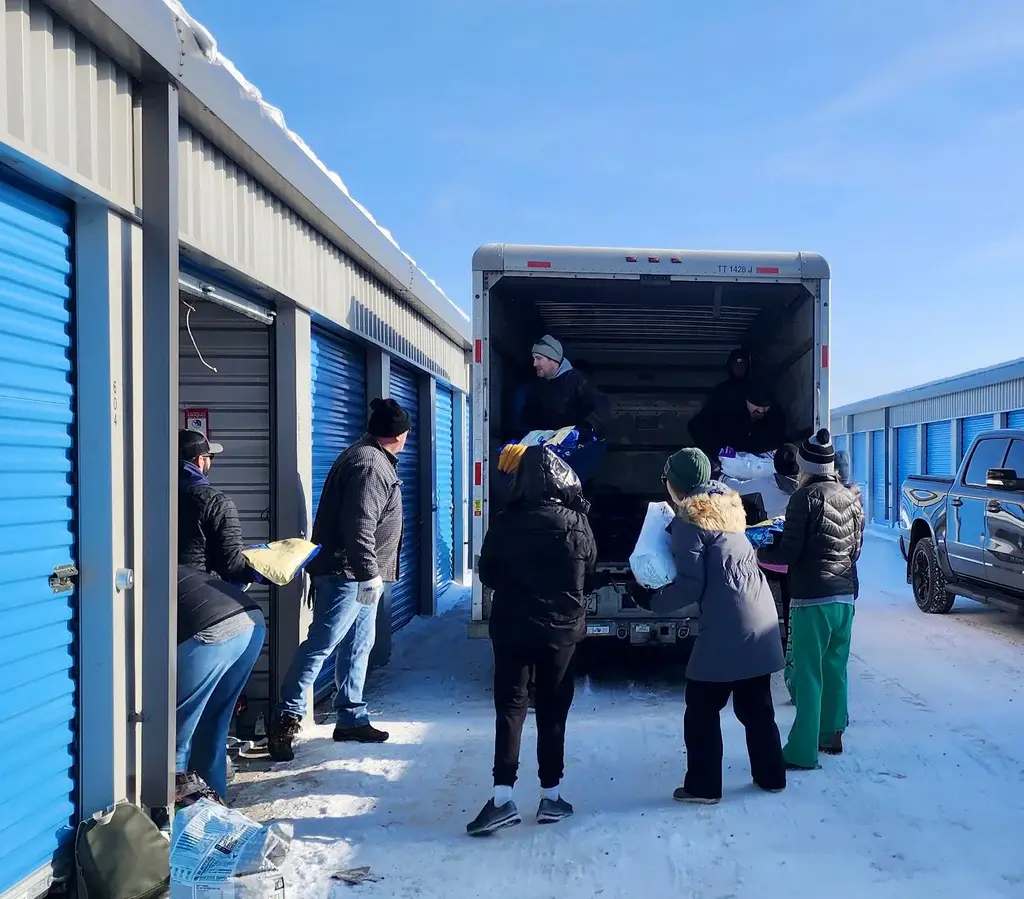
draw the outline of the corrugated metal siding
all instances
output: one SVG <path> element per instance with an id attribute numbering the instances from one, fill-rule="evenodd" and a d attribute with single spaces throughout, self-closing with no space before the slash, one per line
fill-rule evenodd
<path id="1" fill-rule="evenodd" d="M 418 376 L 413 370 L 394 365 L 391 370 L 390 394 L 410 415 L 413 424 L 405 447 L 398 460 L 398 472 L 402 482 L 403 516 L 403 535 L 401 551 L 399 580 L 393 587 L 391 595 L 392 630 L 396 631 L 410 622 L 419 613 L 419 588 L 420 530 L 423 524 L 420 506 L 419 457 L 419 422 L 420 418 Z"/>
<path id="2" fill-rule="evenodd" d="M 852 480 L 861 488 L 863 498 L 867 499 L 868 461 L 869 455 L 867 433 L 861 432 L 853 435 L 852 444 Z"/>
<path id="3" fill-rule="evenodd" d="M 911 475 L 919 473 L 919 442 L 917 425 L 897 429 L 896 433 L 897 445 L 897 488 L 901 491 L 904 480 Z"/>
<path id="4" fill-rule="evenodd" d="M 926 448 L 926 474 L 945 476 L 953 474 L 953 462 L 952 423 L 948 421 L 928 423 L 925 429 Z"/>
<path id="5" fill-rule="evenodd" d="M 853 424 L 852 426 L 854 431 L 869 431 L 885 428 L 885 409 L 880 409 L 871 411 L 857 414 L 853 416 Z"/>
<path id="6" fill-rule="evenodd" d="M 960 425 L 961 431 L 961 441 L 962 453 L 966 455 L 974 439 L 981 433 L 995 427 L 995 419 L 994 415 L 980 415 L 963 419 Z"/>
<path id="7" fill-rule="evenodd" d="M 49 865 L 61 844 L 66 843 L 75 817 L 75 734 L 77 677 L 74 646 L 77 599 L 75 591 L 54 594 L 47 581 L 56 566 L 76 563 L 73 435 L 75 406 L 72 369 L 71 248 L 69 214 L 0 182 L 0 434 L 0 662 L 0 894 L 20 883 L 19 895 L 35 896 L 47 890 L 46 873 L 38 883 L 32 875 Z"/>
<path id="8" fill-rule="evenodd" d="M 1024 407 L 1024 378 L 981 387 L 894 407 L 890 411 L 890 421 L 895 425 L 901 425 L 990 414 Z"/>
<path id="9" fill-rule="evenodd" d="M 887 510 L 888 502 L 886 467 L 886 432 L 882 430 L 874 430 L 871 435 L 872 470 L 871 475 L 871 517 L 875 522 L 882 523 L 888 520 Z"/>
<path id="10" fill-rule="evenodd" d="M 314 327 L 311 334 L 312 474 L 313 513 L 315 517 L 328 473 L 339 455 L 364 434 L 368 412 L 366 366 L 366 351 L 360 346 Z M 333 653 L 324 663 L 314 685 L 314 693 L 317 700 L 334 688 L 335 657 Z"/>
<path id="11" fill-rule="evenodd" d="M 1009 413 L 1007 423 L 1008 428 L 1024 428 L 1024 410 L 1016 410 Z"/>
<path id="12" fill-rule="evenodd" d="M 181 240 L 246 274 L 325 317 L 395 352 L 415 365 L 436 374 L 461 389 L 468 389 L 468 373 L 463 350 L 362 268 L 187 124 L 182 123 L 179 134 L 180 200 Z"/>
<path id="13" fill-rule="evenodd" d="M 441 588 L 453 580 L 454 569 L 455 505 L 454 424 L 453 395 L 450 389 L 438 384 L 436 391 L 435 452 L 436 465 L 436 568 L 435 573 L 437 586 Z"/>
<path id="14" fill-rule="evenodd" d="M 179 401 L 181 409 L 201 408 L 209 411 L 210 439 L 224 445 L 224 452 L 214 462 L 209 475 L 211 483 L 232 498 L 238 508 L 245 543 L 265 542 L 271 538 L 271 409 L 272 381 L 270 360 L 271 328 L 221 306 L 182 294 L 179 339 Z M 251 709 L 266 712 L 271 699 L 269 646 L 264 647 L 245 692 Z M 258 602 L 268 622 L 268 633 L 275 633 L 268 586 L 253 584 L 248 595 Z M 203 365 L 189 335 L 188 326 L 203 357 L 216 373 Z M 196 309 L 189 318 L 186 302 Z"/>
<path id="15" fill-rule="evenodd" d="M 133 97 L 133 80 L 54 15 L 41 3 L 28 0 L 7 0 L 0 18 L 0 53 L 4 82 L 0 90 L 0 140 L 21 152 L 131 211 L 135 208 Z"/>

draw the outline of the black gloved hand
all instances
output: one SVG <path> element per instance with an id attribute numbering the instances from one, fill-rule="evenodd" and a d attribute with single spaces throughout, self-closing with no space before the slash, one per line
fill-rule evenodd
<path id="1" fill-rule="evenodd" d="M 585 423 L 577 426 L 578 440 L 580 444 L 588 443 L 596 435 L 593 426 L 589 423 Z"/>

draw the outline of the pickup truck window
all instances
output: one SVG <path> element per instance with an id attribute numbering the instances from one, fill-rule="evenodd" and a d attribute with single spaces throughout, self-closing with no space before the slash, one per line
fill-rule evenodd
<path id="1" fill-rule="evenodd" d="M 1024 440 L 1018 439 L 1014 439 L 1011 444 L 1009 452 L 1002 467 L 1012 469 L 1018 473 L 1018 476 L 1024 476 Z"/>
<path id="2" fill-rule="evenodd" d="M 988 438 L 980 441 L 976 444 L 972 453 L 964 479 L 964 483 L 968 486 L 979 487 L 986 487 L 986 476 L 989 469 L 1002 467 L 1008 448 L 1009 440 L 1005 438 Z"/>

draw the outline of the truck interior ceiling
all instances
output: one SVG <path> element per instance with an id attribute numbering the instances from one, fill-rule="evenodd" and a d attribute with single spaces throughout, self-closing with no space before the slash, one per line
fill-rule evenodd
<path id="1" fill-rule="evenodd" d="M 491 288 L 489 305 L 490 371 L 490 447 L 492 451 L 506 442 L 521 438 L 514 411 L 523 386 L 535 378 L 529 349 L 538 337 L 548 332 L 562 342 L 566 357 L 609 397 L 612 413 L 605 460 L 587 493 L 594 506 L 593 517 L 622 520 L 623 528 L 606 521 L 603 555 L 628 556 L 649 501 L 663 498 L 661 476 L 667 455 L 691 443 L 688 425 L 712 388 L 726 378 L 726 361 L 732 349 L 745 344 L 761 363 L 761 375 L 774 382 L 777 401 L 785 411 L 791 436 L 809 432 L 813 425 L 815 382 L 813 350 L 815 302 L 802 283 L 758 283 L 505 276 Z"/>

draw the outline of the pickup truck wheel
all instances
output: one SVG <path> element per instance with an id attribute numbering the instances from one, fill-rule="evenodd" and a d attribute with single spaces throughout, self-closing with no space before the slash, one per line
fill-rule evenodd
<path id="1" fill-rule="evenodd" d="M 946 591 L 946 580 L 939 563 L 934 543 L 931 538 L 922 538 L 915 545 L 913 550 L 911 568 L 912 575 L 911 580 L 915 601 L 921 611 L 930 614 L 946 614 L 952 609 L 956 596 Z"/>

